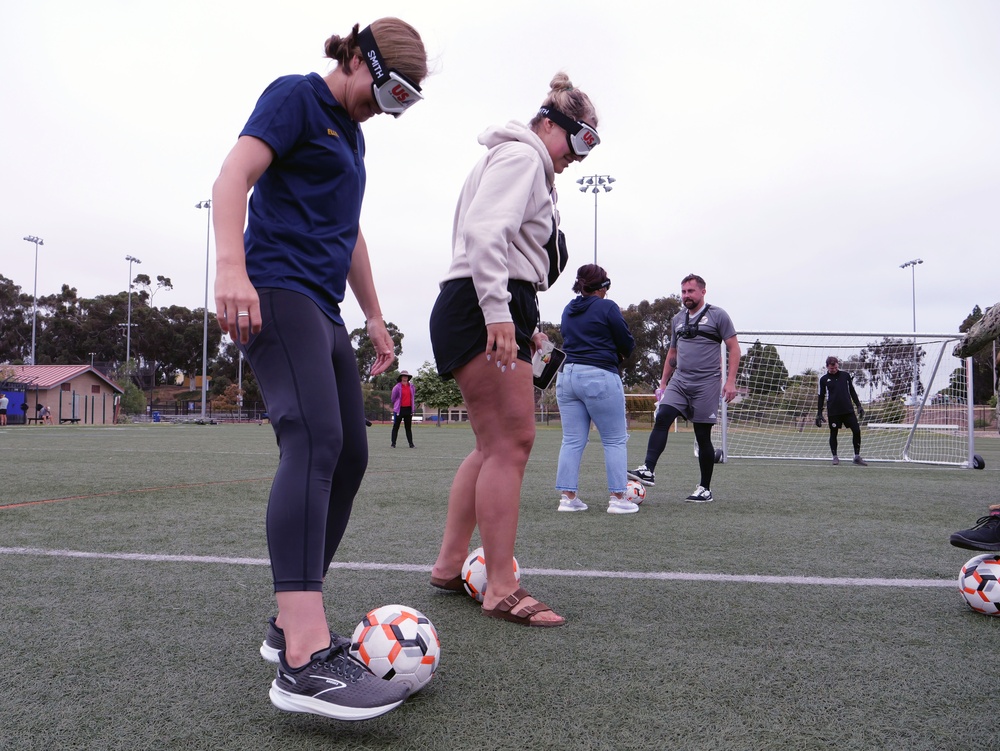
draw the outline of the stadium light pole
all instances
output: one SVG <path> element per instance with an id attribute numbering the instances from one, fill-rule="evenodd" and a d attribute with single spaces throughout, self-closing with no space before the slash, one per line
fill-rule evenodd
<path id="1" fill-rule="evenodd" d="M 600 194 L 602 187 L 604 192 L 609 192 L 612 190 L 611 183 L 616 182 L 616 179 L 609 175 L 594 175 L 580 178 L 576 182 L 582 187 L 579 188 L 580 192 L 592 192 L 594 195 L 594 264 L 597 264 L 597 257 L 598 235 L 597 231 L 598 223 L 598 205 L 597 196 Z"/>
<path id="2" fill-rule="evenodd" d="M 23 240 L 34 243 L 35 247 L 34 276 L 32 328 L 31 366 L 36 364 L 36 330 L 37 308 L 37 280 L 38 258 L 38 249 L 39 245 L 44 245 L 43 239 L 32 235 L 24 236 Z"/>
<path id="3" fill-rule="evenodd" d="M 997 342 L 995 338 L 992 343 L 992 382 L 994 386 L 994 396 L 997 396 L 1000 391 L 1000 384 L 997 379 Z M 992 306 L 986 308 L 983 314 L 984 316 L 990 312 Z"/>
<path id="4" fill-rule="evenodd" d="M 918 396 L 918 375 L 917 371 L 918 363 L 916 341 L 915 337 L 916 331 L 915 294 L 915 266 L 923 263 L 922 259 L 917 258 L 906 262 L 900 265 L 901 269 L 911 268 L 912 315 L 914 337 L 913 342 L 913 383 L 912 387 L 913 391 L 912 396 L 914 405 L 916 405 Z"/>
<path id="5" fill-rule="evenodd" d="M 133 284 L 132 279 L 132 264 L 142 264 L 139 259 L 130 255 L 125 257 L 129 264 L 129 274 L 127 292 L 127 321 L 126 325 L 127 337 L 126 362 L 126 368 L 130 361 L 130 345 L 131 323 L 131 292 Z"/>
<path id="6" fill-rule="evenodd" d="M 211 223 L 211 210 L 212 200 L 208 199 L 197 203 L 195 208 L 207 210 L 206 255 L 205 292 L 203 324 L 203 356 L 201 402 L 201 419 L 206 421 L 207 385 L 208 334 L 208 305 L 209 283 L 209 266 Z"/>

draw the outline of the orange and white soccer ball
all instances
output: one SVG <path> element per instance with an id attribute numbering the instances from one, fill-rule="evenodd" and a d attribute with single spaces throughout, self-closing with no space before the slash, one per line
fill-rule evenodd
<path id="1" fill-rule="evenodd" d="M 1000 553 L 990 553 L 975 556 L 963 565 L 958 578 L 959 590 L 968 606 L 977 612 L 992 616 L 1000 616 Z"/>
<path id="2" fill-rule="evenodd" d="M 624 499 L 640 506 L 645 499 L 646 493 L 646 488 L 641 482 L 634 480 L 630 480 L 627 482 Z"/>
<path id="3" fill-rule="evenodd" d="M 437 632 L 431 621 L 418 610 L 402 605 L 394 604 L 380 607 L 369 611 L 355 629 L 352 636 L 350 651 L 353 657 L 361 662 L 378 677 L 408 686 L 411 694 L 421 689 L 432 679 L 440 660 L 441 648 Z"/>
<path id="4" fill-rule="evenodd" d="M 466 592 L 481 603 L 488 584 L 487 580 L 486 563 L 483 549 L 481 545 L 470 553 L 463 565 L 461 575 Z M 515 579 L 520 582 L 520 570 L 516 557 L 513 561 Z"/>

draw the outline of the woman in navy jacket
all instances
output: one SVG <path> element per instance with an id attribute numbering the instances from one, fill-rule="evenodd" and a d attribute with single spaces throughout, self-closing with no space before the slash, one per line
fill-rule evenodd
<path id="1" fill-rule="evenodd" d="M 638 505 L 624 498 L 627 481 L 627 438 L 624 389 L 618 366 L 632 353 L 635 342 L 618 305 L 606 297 L 611 282 L 603 268 L 593 263 L 579 268 L 573 290 L 580 294 L 564 308 L 561 324 L 564 350 L 567 357 L 557 381 L 556 393 L 563 429 L 563 439 L 557 471 L 556 489 L 562 491 L 558 510 L 567 512 L 584 511 L 589 507 L 577 496 L 581 457 L 588 442 L 592 420 L 598 429 L 604 450 L 609 496 L 608 514 L 625 514 L 638 512 Z"/>

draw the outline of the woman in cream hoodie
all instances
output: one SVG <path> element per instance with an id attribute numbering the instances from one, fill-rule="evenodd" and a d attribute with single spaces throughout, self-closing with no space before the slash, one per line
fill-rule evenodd
<path id="1" fill-rule="evenodd" d="M 514 121 L 485 131 L 478 139 L 489 151 L 472 170 L 462 189 L 454 219 L 452 260 L 431 315 L 430 328 L 437 369 L 443 378 L 454 378 L 460 387 L 477 443 L 458 469 L 452 485 L 442 545 L 432 572 L 431 584 L 444 589 L 462 591 L 461 569 L 477 524 L 484 548 L 489 586 L 484 595 L 483 612 L 489 616 L 531 626 L 559 626 L 566 621 L 520 587 L 513 568 L 521 484 L 535 434 L 531 353 L 546 338 L 538 330 L 537 291 L 549 288 L 567 262 L 566 251 L 558 225 L 554 177 L 598 145 L 596 110 L 586 94 L 573 86 L 565 73 L 556 74 L 541 108 L 527 126 Z"/>

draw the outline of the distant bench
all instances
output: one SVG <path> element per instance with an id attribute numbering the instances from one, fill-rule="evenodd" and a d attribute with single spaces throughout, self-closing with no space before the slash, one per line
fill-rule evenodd
<path id="1" fill-rule="evenodd" d="M 80 422 L 80 418 L 75 418 L 70 417 L 66 418 L 60 418 L 60 424 L 67 423 L 75 423 Z"/>
<path id="2" fill-rule="evenodd" d="M 882 429 L 913 430 L 914 424 L 886 423 L 868 423 L 867 427 L 873 429 Z M 929 423 L 925 424 L 921 423 L 917 427 L 921 429 L 949 431 L 957 431 L 962 430 L 962 426 L 955 424 L 933 424 Z"/>

